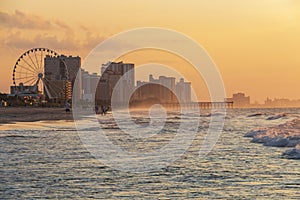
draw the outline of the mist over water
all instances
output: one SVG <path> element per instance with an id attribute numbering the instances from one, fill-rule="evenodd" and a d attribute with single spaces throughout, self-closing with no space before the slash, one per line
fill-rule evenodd
<path id="1" fill-rule="evenodd" d="M 300 160 L 282 159 L 282 154 L 287 148 L 268 147 L 250 142 L 251 139 L 243 137 L 248 131 L 258 127 L 271 127 L 291 120 L 300 116 L 300 109 L 228 109 L 223 132 L 213 150 L 204 158 L 199 158 L 199 150 L 208 129 L 211 114 L 202 110 L 197 134 L 188 150 L 177 160 L 166 167 L 159 170 L 140 173 L 124 172 L 116 170 L 100 162 L 91 155 L 81 141 L 72 122 L 45 122 L 19 123 L 15 125 L 2 125 L 0 133 L 0 192 L 2 199 L 24 199 L 67 198 L 71 199 L 126 198 L 130 199 L 155 198 L 185 199 L 189 198 L 206 199 L 238 199 L 243 198 L 256 199 L 300 199 Z M 178 128 L 181 115 L 175 111 L 168 111 L 164 127 L 159 133 L 141 138 L 135 138 L 122 132 L 118 127 L 111 114 L 103 116 L 98 116 L 100 126 L 108 132 L 107 136 L 113 143 L 130 152 L 148 152 L 166 145 L 174 136 Z M 141 110 L 132 110 L 131 115 L 134 124 L 147 127 L 151 121 L 149 113 Z M 285 112 L 285 117 L 272 120 L 266 120 L 271 116 L 275 116 Z M 191 113 L 188 120 L 197 120 Z M 97 132 L 90 128 L 89 133 Z M 21 128 L 26 124 L 26 129 Z"/>

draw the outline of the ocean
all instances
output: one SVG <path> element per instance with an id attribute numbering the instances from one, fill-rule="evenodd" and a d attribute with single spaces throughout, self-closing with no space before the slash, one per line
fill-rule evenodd
<path id="1" fill-rule="evenodd" d="M 5 124 L 0 127 L 0 199 L 117 199 L 121 198 L 128 199 L 258 199 L 300 199 L 300 160 L 283 158 L 282 153 L 291 148 L 285 147 L 273 147 L 251 142 L 251 138 L 243 137 L 248 132 L 259 127 L 266 128 L 285 123 L 300 117 L 300 109 L 228 109 L 222 133 L 211 151 L 205 156 L 199 156 L 199 151 L 205 137 L 211 115 L 203 113 L 195 134 L 186 150 L 175 159 L 160 167 L 153 169 L 147 166 L 155 157 L 147 157 L 140 163 L 145 171 L 119 170 L 113 162 L 107 163 L 101 159 L 105 154 L 98 158 L 88 150 L 87 146 L 71 121 L 51 121 L 25 122 L 13 124 Z M 117 126 L 111 114 L 104 116 L 99 115 L 100 126 L 112 143 L 124 151 L 130 152 L 135 155 L 142 152 L 150 152 L 164 147 L 175 137 L 176 131 L 179 127 L 180 113 L 170 112 L 160 132 L 156 130 L 138 133 L 140 137 L 134 139 Z M 137 111 L 133 117 L 134 123 L 146 129 L 150 121 L 149 116 L 145 113 Z M 127 163 L 136 163 L 121 156 L 116 158 L 116 162 Z M 86 130 L 86 134 L 98 135 L 96 129 L 91 128 Z M 284 113 L 281 117 L 269 118 Z M 160 127 L 160 123 L 152 127 Z M 163 153 L 159 158 L 164 158 Z M 89 120 L 88 117 L 82 120 Z M 199 120 L 194 118 L 189 120 Z"/>

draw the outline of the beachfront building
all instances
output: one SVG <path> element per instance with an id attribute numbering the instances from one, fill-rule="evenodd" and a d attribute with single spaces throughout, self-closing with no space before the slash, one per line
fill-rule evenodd
<path id="1" fill-rule="evenodd" d="M 132 97 L 131 105 L 136 106 L 147 106 L 155 104 L 176 103 L 177 103 L 177 99 L 174 92 L 171 91 L 166 87 L 160 84 L 147 82 L 137 81 L 137 89 L 136 89 L 134 94 Z"/>
<path id="2" fill-rule="evenodd" d="M 183 78 L 181 78 L 179 82 L 176 85 L 176 91 L 177 97 L 181 103 L 190 103 L 191 101 L 191 82 L 185 82 Z"/>
<path id="3" fill-rule="evenodd" d="M 129 91 L 133 91 L 134 89 L 135 76 L 134 75 L 134 64 L 130 63 L 125 63 L 121 62 L 109 62 L 105 64 L 102 64 L 101 71 L 101 76 L 96 91 L 96 100 L 97 104 L 110 106 L 113 94 L 115 95 L 113 101 L 122 104 L 127 101 L 126 100 L 126 95 L 127 95 Z M 115 87 L 117 83 L 121 80 L 122 77 L 122 83 L 120 83 L 120 87 L 116 88 Z"/>
<path id="4" fill-rule="evenodd" d="M 48 97 L 53 98 L 62 98 L 60 94 L 62 90 L 67 96 L 67 98 L 71 98 L 73 89 L 77 91 L 75 93 L 77 98 L 81 99 L 82 95 L 82 91 L 81 72 L 80 68 L 81 66 L 81 58 L 78 56 L 75 57 L 71 56 L 60 55 L 55 57 L 51 56 L 46 56 L 44 62 L 44 78 Z M 78 73 L 78 79 L 80 81 L 75 82 Z"/>
<path id="5" fill-rule="evenodd" d="M 159 78 L 154 80 L 153 75 L 149 75 L 149 83 L 151 84 L 155 84 L 155 83 L 163 86 L 165 87 L 160 87 L 159 94 L 158 92 L 158 97 L 160 100 L 161 98 L 163 102 L 168 103 L 172 103 L 176 101 L 176 96 L 173 94 L 176 92 L 175 79 L 174 77 L 159 76 Z"/>
<path id="6" fill-rule="evenodd" d="M 153 75 L 149 75 L 149 82 L 141 81 L 137 81 L 137 88 L 133 98 L 135 102 L 145 102 L 149 101 L 149 103 L 153 103 L 154 101 L 160 103 L 179 103 L 177 102 L 186 103 L 190 103 L 191 101 L 191 83 L 189 82 L 185 82 L 183 78 L 176 84 L 175 83 L 175 78 L 173 77 L 159 76 L 159 78 L 157 79 L 153 78 Z"/>
<path id="7" fill-rule="evenodd" d="M 265 104 L 262 106 L 267 107 L 273 108 L 276 107 L 300 107 L 300 100 L 292 100 L 284 98 L 276 98 L 272 100 L 273 99 L 268 98 L 265 100 Z"/>
<path id="8" fill-rule="evenodd" d="M 100 79 L 100 77 L 97 73 L 93 73 L 91 74 L 86 71 L 82 70 L 82 90 L 83 100 L 86 100 L 91 101 L 95 99 L 95 95 L 97 86 Z"/>
<path id="9" fill-rule="evenodd" d="M 230 98 L 226 98 L 226 101 L 229 102 L 233 102 L 234 107 L 249 107 L 250 105 L 250 96 L 245 96 L 245 94 L 243 93 L 235 93 L 237 94 L 232 94 L 234 95 Z"/>
<path id="10" fill-rule="evenodd" d="M 12 95 L 16 95 L 20 93 L 21 95 L 22 93 L 29 94 L 34 92 L 32 91 L 36 91 L 40 88 L 34 88 L 37 86 L 26 86 L 22 83 L 21 83 L 17 86 L 10 86 L 10 94 Z"/>

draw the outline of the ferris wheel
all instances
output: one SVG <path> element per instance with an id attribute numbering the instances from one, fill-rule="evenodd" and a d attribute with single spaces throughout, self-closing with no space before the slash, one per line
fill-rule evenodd
<path id="1" fill-rule="evenodd" d="M 59 57 L 59 54 L 54 51 L 47 48 L 34 48 L 27 51 L 20 56 L 14 66 L 13 70 L 13 74 L 12 78 L 15 89 L 15 93 L 19 95 L 24 95 L 35 96 L 45 94 L 50 98 L 54 97 L 63 96 L 65 88 L 58 84 L 58 82 L 48 80 L 45 74 L 45 68 L 44 70 L 45 62 L 45 58 L 47 57 L 51 58 L 55 57 Z M 67 67 L 64 61 L 60 61 L 64 64 L 63 76 L 66 81 L 68 78 L 68 73 Z"/>

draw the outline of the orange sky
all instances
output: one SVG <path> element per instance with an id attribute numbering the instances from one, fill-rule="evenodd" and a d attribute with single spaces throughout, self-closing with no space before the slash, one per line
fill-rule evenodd
<path id="1" fill-rule="evenodd" d="M 176 30 L 194 39 L 206 49 L 219 68 L 225 84 L 225 88 L 228 96 L 235 92 L 244 92 L 254 100 L 263 101 L 267 96 L 273 98 L 281 98 L 300 99 L 299 87 L 300 79 L 300 1 L 296 0 L 204 0 L 190 0 L 186 1 L 176 0 L 161 1 L 157 0 L 148 1 L 128 0 L 124 1 L 84 0 L 62 1 L 54 0 L 36 1 L 30 0 L 24 1 L 2 0 L 0 4 L 0 48 L 1 68 L 0 91 L 8 93 L 14 64 L 20 55 L 26 50 L 33 47 L 47 47 L 63 54 L 80 55 L 83 59 L 93 47 L 111 35 L 133 28 L 154 26 Z"/>

